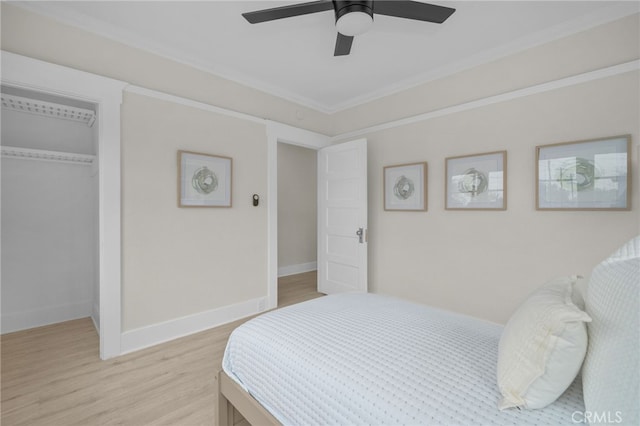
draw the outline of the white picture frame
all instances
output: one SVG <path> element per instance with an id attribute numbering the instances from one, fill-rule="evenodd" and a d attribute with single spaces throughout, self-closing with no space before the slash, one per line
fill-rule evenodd
<path id="1" fill-rule="evenodd" d="M 384 211 L 427 211 L 427 162 L 413 163 L 389 166 L 383 167 Z"/>
<path id="2" fill-rule="evenodd" d="M 507 151 L 502 151 L 452 157 L 445 158 L 445 210 L 507 210 Z"/>
<path id="3" fill-rule="evenodd" d="M 227 157 L 180 150 L 178 154 L 178 207 L 232 207 L 232 159 Z"/>
<path id="4" fill-rule="evenodd" d="M 544 145 L 536 147 L 536 210 L 631 210 L 631 135 L 622 135 L 604 138 Z"/>

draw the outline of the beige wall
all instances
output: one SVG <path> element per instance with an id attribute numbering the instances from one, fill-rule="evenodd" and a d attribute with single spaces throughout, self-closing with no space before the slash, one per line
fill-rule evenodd
<path id="1" fill-rule="evenodd" d="M 317 261 L 317 151 L 283 143 L 278 143 L 278 266 L 283 267 L 308 263 Z"/>
<path id="2" fill-rule="evenodd" d="M 369 140 L 369 274 L 372 291 L 392 294 L 502 322 L 527 293 L 550 277 L 572 273 L 588 274 L 596 262 L 639 231 L 638 141 L 639 137 L 638 72 L 632 72 L 366 135 Z M 266 202 L 256 209 L 250 205 L 251 193 L 266 193 L 266 139 L 264 126 L 127 92 L 124 99 L 122 124 L 123 174 L 123 311 L 124 331 L 266 295 Z M 338 134 L 637 59 L 640 51 L 637 15 L 542 46 L 330 116 L 174 62 L 56 22 L 2 2 L 2 46 L 4 50 L 123 80 L 144 87 L 320 132 Z M 536 145 L 613 135 L 631 133 L 634 141 L 634 169 L 633 210 L 629 212 L 536 212 L 534 206 L 534 158 Z M 507 149 L 509 168 L 509 209 L 503 212 L 444 212 L 444 157 Z M 176 150 L 185 149 L 234 157 L 233 209 L 179 209 L 176 205 Z M 383 212 L 382 205 L 382 166 L 421 160 L 429 163 L 429 211 L 425 213 Z M 304 120 L 297 120 L 296 112 L 303 111 Z"/>
<path id="3" fill-rule="evenodd" d="M 531 86 L 638 59 L 640 50 L 639 15 L 633 15 L 623 19 L 532 48 L 510 56 L 433 81 L 417 86 L 412 89 L 389 96 L 332 115 L 333 133 L 340 134 L 363 128 L 444 108 Z"/>
<path id="4" fill-rule="evenodd" d="M 621 244 L 639 233 L 640 192 L 638 143 L 640 135 L 640 77 L 637 71 L 516 99 L 382 131 L 357 133 L 369 139 L 369 277 L 371 291 L 396 295 L 503 323 L 527 294 L 551 277 L 577 273 L 588 276 L 595 264 Z M 339 134 L 401 119 L 620 64 L 640 58 L 640 15 L 634 15 L 614 22 L 530 49 L 351 109 L 334 115 L 334 131 Z M 631 133 L 633 148 L 633 210 L 628 212 L 544 212 L 535 210 L 535 147 L 539 145 L 617 135 Z M 444 211 L 444 161 L 446 157 L 496 151 L 508 150 L 508 210 L 503 212 Z M 383 166 L 416 161 L 428 161 L 429 211 L 425 213 L 385 212 L 382 205 L 382 170 Z"/>
<path id="5" fill-rule="evenodd" d="M 639 135 L 639 72 L 622 75 L 430 120 L 369 135 L 369 274 L 371 291 L 396 295 L 503 323 L 522 299 L 549 278 L 577 273 L 588 277 L 592 268 L 618 246 L 639 233 L 638 222 L 640 195 L 638 180 L 637 147 Z M 544 144 L 610 136 L 631 133 L 633 142 L 633 210 L 610 212 L 555 212 L 535 210 L 535 146 Z M 446 157 L 496 151 L 508 150 L 508 209 L 504 211 L 444 211 L 444 162 Z M 382 187 L 383 166 L 416 161 L 428 161 L 429 212 L 383 212 Z"/>
<path id="6" fill-rule="evenodd" d="M 122 110 L 122 144 L 123 308 L 123 331 L 237 303 L 266 295 L 267 236 L 266 205 L 253 207 L 251 201 L 253 193 L 266 195 L 266 147 L 264 126 L 192 108 L 133 94 L 125 94 Z M 177 153 L 178 149 L 231 157 L 233 162 L 232 191 L 233 208 L 177 208 Z"/>
<path id="7" fill-rule="evenodd" d="M 264 125 L 125 92 L 122 108 L 122 296 L 123 332 L 266 296 L 267 232 L 266 205 L 255 208 L 250 203 L 253 192 L 266 196 L 266 131 Z M 168 60 L 59 23 L 2 2 L 2 49 L 12 52 L 129 82 L 144 87 L 304 127 L 303 122 L 292 120 L 301 107 L 289 102 Z M 179 149 L 233 157 L 233 209 L 186 209 L 177 207 L 177 153 Z M 321 126 L 322 115 L 311 112 L 305 117 L 321 117 L 310 127 Z"/>
<path id="8" fill-rule="evenodd" d="M 1 2 L 2 49 L 11 52 L 128 82 L 145 88 L 152 89 L 244 113 L 323 133 L 328 133 L 330 119 L 328 115 L 283 99 L 139 49 L 69 26 L 9 4 Z"/>

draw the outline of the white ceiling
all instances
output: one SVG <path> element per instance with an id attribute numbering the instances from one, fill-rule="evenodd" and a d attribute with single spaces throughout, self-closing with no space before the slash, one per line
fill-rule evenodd
<path id="1" fill-rule="evenodd" d="M 91 1 L 13 3 L 70 24 L 196 67 L 324 112 L 334 112 L 527 48 L 638 12 L 640 8 L 639 1 L 433 1 L 433 3 L 456 8 L 456 12 L 442 25 L 377 15 L 371 31 L 355 38 L 350 56 L 333 57 L 336 33 L 332 11 L 252 25 L 245 21 L 240 13 L 302 2 L 272 1 L 169 1 L 113 2 Z"/>

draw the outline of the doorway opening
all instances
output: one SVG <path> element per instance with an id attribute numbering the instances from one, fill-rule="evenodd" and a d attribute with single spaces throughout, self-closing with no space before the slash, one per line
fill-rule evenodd
<path id="1" fill-rule="evenodd" d="M 279 204 L 278 198 L 279 192 L 279 146 L 284 146 L 282 153 L 288 148 L 284 145 L 295 146 L 293 148 L 308 149 L 317 156 L 317 151 L 329 145 L 331 139 L 324 135 L 283 124 L 267 120 L 268 170 L 267 195 L 269 201 L 267 206 L 268 212 L 267 293 L 267 304 L 266 309 L 272 309 L 278 307 L 278 276 L 282 273 L 292 272 L 292 269 L 280 270 L 279 265 Z M 290 266 L 283 262 L 283 267 Z M 308 268 L 316 266 L 307 264 Z M 284 210 L 287 207 L 281 206 Z"/>
<path id="2" fill-rule="evenodd" d="M 317 151 L 312 149 L 284 143 L 278 143 L 278 276 L 281 277 L 315 270 L 317 266 Z"/>

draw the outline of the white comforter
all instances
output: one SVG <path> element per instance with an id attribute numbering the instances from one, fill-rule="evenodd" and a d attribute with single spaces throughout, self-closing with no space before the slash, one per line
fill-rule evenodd
<path id="1" fill-rule="evenodd" d="M 382 425 L 521 425 L 536 424 L 545 425 L 572 424 L 583 419 L 584 408 L 581 383 L 575 382 L 556 403 L 542 410 L 511 410 L 500 412 L 497 407 L 499 393 L 496 383 L 497 348 L 502 326 L 401 300 L 372 294 L 340 294 L 321 298 L 267 313 L 238 327 L 230 337 L 223 361 L 223 370 L 253 396 L 284 425 L 344 425 L 359 424 Z"/>

